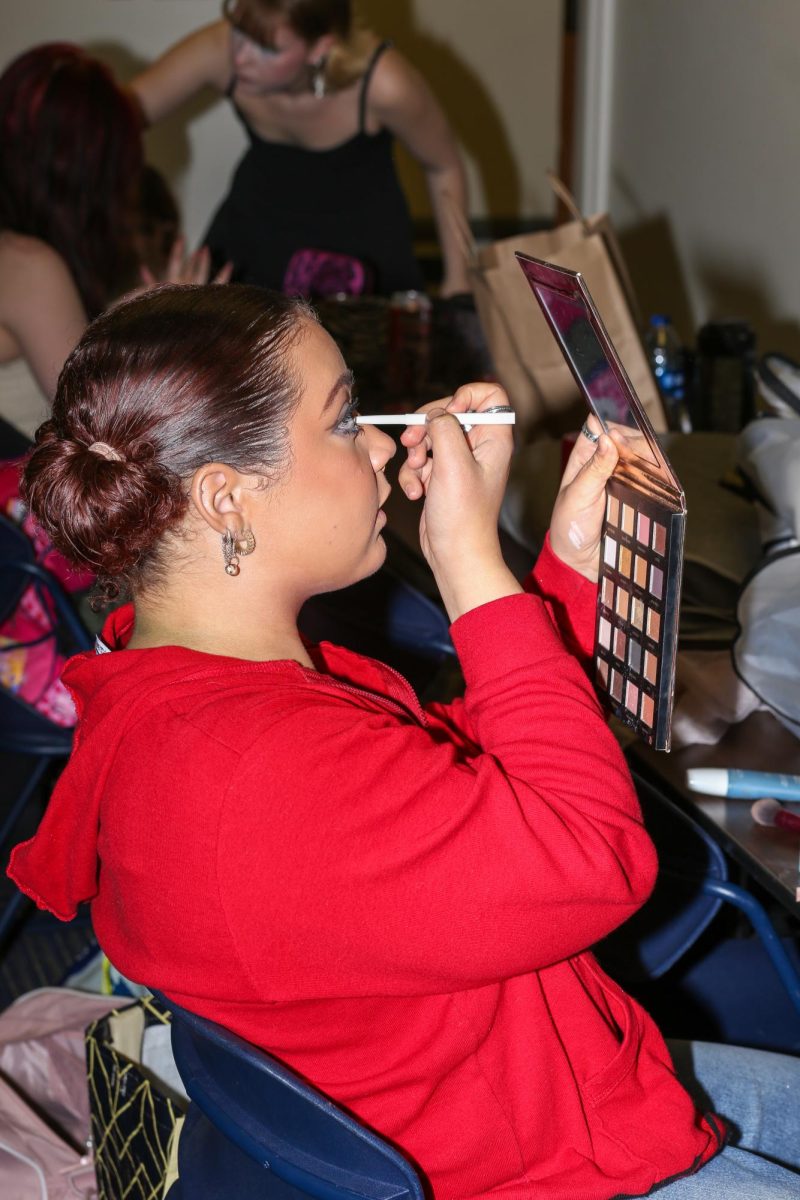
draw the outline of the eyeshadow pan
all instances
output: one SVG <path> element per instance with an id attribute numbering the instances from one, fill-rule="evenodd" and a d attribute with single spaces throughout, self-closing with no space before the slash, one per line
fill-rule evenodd
<path id="1" fill-rule="evenodd" d="M 610 577 L 603 575 L 601 590 L 601 599 L 603 604 L 609 608 L 613 608 L 613 602 L 614 584 Z"/>
<path id="2" fill-rule="evenodd" d="M 608 680 L 609 668 L 607 662 L 602 658 L 597 661 L 597 675 L 602 684 L 606 687 L 608 686 Z"/>
<path id="3" fill-rule="evenodd" d="M 610 672 L 610 678 L 611 682 L 610 686 L 610 690 L 613 700 L 620 701 L 622 697 L 622 678 L 618 671 L 612 669 Z"/>
<path id="4" fill-rule="evenodd" d="M 634 509 L 629 505 L 623 502 L 622 507 L 621 527 L 624 533 L 632 536 L 634 527 Z"/>
<path id="5" fill-rule="evenodd" d="M 626 635 L 619 629 L 614 629 L 614 653 L 617 658 L 624 662 L 626 645 Z"/>
<path id="6" fill-rule="evenodd" d="M 616 598 L 616 611 L 622 620 L 627 620 L 628 614 L 630 595 L 623 587 L 618 587 Z"/>
<path id="7" fill-rule="evenodd" d="M 660 555 L 664 555 L 666 547 L 666 528 L 659 522 L 654 520 L 652 534 L 652 548 Z"/>
<path id="8" fill-rule="evenodd" d="M 652 728 L 654 709 L 654 700 L 648 695 L 642 692 L 640 719 L 648 728 Z"/>
<path id="9" fill-rule="evenodd" d="M 663 570 L 655 565 L 651 565 L 650 572 L 650 591 L 655 598 L 660 600 L 662 598 L 663 580 Z"/>
<path id="10" fill-rule="evenodd" d="M 614 496 L 609 494 L 607 502 L 607 519 L 609 523 L 615 526 L 618 526 L 619 508 L 619 500 Z"/>
<path id="11" fill-rule="evenodd" d="M 644 675 L 648 682 L 654 685 L 656 681 L 657 663 L 657 659 L 655 655 L 646 650 L 644 657 Z"/>
<path id="12" fill-rule="evenodd" d="M 632 599 L 631 610 L 631 621 L 635 628 L 641 631 L 643 629 L 644 615 L 644 604 L 640 599 L 634 596 Z"/>
<path id="13" fill-rule="evenodd" d="M 649 546 L 650 528 L 650 519 L 645 513 L 637 513 L 637 540 L 646 547 Z"/>
<path id="14" fill-rule="evenodd" d="M 634 716 L 638 714 L 639 688 L 633 682 L 629 680 L 626 686 L 626 691 L 625 702 L 626 706 Z"/>
<path id="15" fill-rule="evenodd" d="M 638 554 L 635 559 L 634 568 L 634 579 L 637 585 L 643 588 L 646 587 L 647 569 L 647 561 Z"/>
<path id="16" fill-rule="evenodd" d="M 606 536 L 604 544 L 604 562 L 613 569 L 616 565 L 616 554 L 617 544 L 614 537 Z"/>
<path id="17" fill-rule="evenodd" d="M 641 644 L 633 637 L 628 638 L 628 662 L 632 670 L 638 674 L 641 670 Z"/>
<path id="18" fill-rule="evenodd" d="M 660 633 L 661 618 L 659 612 L 652 608 L 648 608 L 646 631 L 649 637 L 656 641 L 658 640 Z"/>
<path id="19" fill-rule="evenodd" d="M 611 639 L 611 626 L 609 621 L 602 616 L 599 621 L 598 634 L 598 638 L 602 647 L 606 649 L 610 649 Z"/>
<path id="20" fill-rule="evenodd" d="M 632 555 L 630 550 L 626 547 L 620 544 L 619 567 L 619 572 L 629 578 L 630 576 Z"/>

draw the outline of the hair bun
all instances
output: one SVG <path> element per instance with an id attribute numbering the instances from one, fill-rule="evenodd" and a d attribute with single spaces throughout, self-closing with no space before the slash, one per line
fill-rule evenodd
<path id="1" fill-rule="evenodd" d="M 105 577 L 124 576 L 160 538 L 165 530 L 181 516 L 187 504 L 180 479 L 157 463 L 151 442 L 132 447 L 130 455 L 103 441 L 60 437 L 54 421 L 48 421 L 37 431 L 35 447 L 23 473 L 22 493 L 35 517 L 59 550 L 70 560 Z"/>

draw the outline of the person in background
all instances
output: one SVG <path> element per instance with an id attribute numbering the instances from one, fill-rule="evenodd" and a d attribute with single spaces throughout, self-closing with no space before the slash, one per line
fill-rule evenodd
<path id="1" fill-rule="evenodd" d="M 133 99 L 119 87 L 109 69 L 76 45 L 50 42 L 27 51 L 10 64 L 0 78 L 0 415 L 29 437 L 44 418 L 63 363 L 90 320 L 126 290 L 141 282 L 135 241 L 143 156 L 140 119 Z M 210 268 L 207 251 L 184 259 L 179 241 L 167 266 L 169 279 L 205 283 Z"/>
<path id="2" fill-rule="evenodd" d="M 359 260 L 371 276 L 373 290 L 383 294 L 422 287 L 422 278 L 413 251 L 410 217 L 393 161 L 392 146 L 397 138 L 421 164 L 428 183 L 443 256 L 442 296 L 469 291 L 465 261 L 447 206 L 457 207 L 466 222 L 466 185 L 461 158 L 444 113 L 424 79 L 396 49 L 353 27 L 350 0 L 225 0 L 223 18 L 188 35 L 130 83 L 147 122 L 156 123 L 207 84 L 230 98 L 251 143 L 205 236 L 216 261 L 233 261 L 236 279 L 282 289 L 294 255 L 319 250 Z"/>
<path id="3" fill-rule="evenodd" d="M 590 947 L 640 907 L 658 869 L 628 769 L 589 679 L 606 483 L 618 458 L 613 437 L 578 438 L 566 467 L 546 543 L 524 590 L 502 560 L 496 525 L 513 446 L 511 427 L 479 425 L 465 433 L 452 414 L 507 405 L 498 384 L 471 384 L 425 408 L 427 423 L 404 430 L 400 487 L 421 506 L 420 542 L 445 604 L 466 683 L 463 699 L 423 707 L 406 681 L 383 664 L 330 643 L 311 646 L 300 637 L 296 617 L 307 596 L 353 584 L 381 567 L 392 440 L 374 427 L 359 427 L 351 377 L 335 344 L 297 299 L 235 283 L 226 289 L 163 287 L 112 308 L 92 325 L 63 369 L 51 420 L 41 428 L 24 477 L 30 507 L 57 547 L 98 572 L 103 596 L 129 591 L 135 601 L 112 612 L 96 650 L 76 656 L 64 674 L 81 712 L 77 744 L 34 838 L 15 848 L 8 873 L 41 906 L 68 920 L 87 901 L 99 942 L 117 970 L 277 1055 L 409 1155 L 436 1199 L 609 1200 L 657 1191 L 666 1200 L 787 1200 L 798 1195 L 800 1156 L 795 1119 L 800 1060 L 726 1046 L 684 1046 L 677 1064 L 648 1014 L 600 969 Z"/>
<path id="4" fill-rule="evenodd" d="M 143 277 L 150 284 L 168 276 L 169 260 L 180 234 L 180 215 L 175 198 L 161 172 L 148 163 L 142 169 L 137 211 L 138 219 L 134 233 L 134 242 Z"/>

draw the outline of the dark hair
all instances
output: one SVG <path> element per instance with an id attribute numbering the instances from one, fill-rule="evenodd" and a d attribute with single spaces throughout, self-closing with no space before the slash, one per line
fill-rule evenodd
<path id="1" fill-rule="evenodd" d="M 144 582 L 145 574 L 158 571 L 158 544 L 163 534 L 179 523 L 188 505 L 186 481 L 201 464 L 215 461 L 276 479 L 289 465 L 288 423 L 300 397 L 300 385 L 287 354 L 314 313 L 303 301 L 248 285 L 162 286 L 116 306 L 91 323 L 61 371 L 51 418 L 37 430 L 35 447 L 23 472 L 22 491 L 33 513 L 54 543 L 71 561 L 98 572 L 100 599 L 112 599 Z M 106 443 L 121 459 L 110 459 L 88 448 L 95 442 Z"/>
<path id="2" fill-rule="evenodd" d="M 134 264 L 132 246 L 132 211 L 142 160 L 141 127 L 135 104 L 117 84 L 108 68 L 78 47 L 63 42 L 40 45 L 15 59 L 0 78 L 0 227 L 39 238 L 53 247 L 66 261 L 90 317 L 100 312 L 121 286 L 129 284 Z"/>

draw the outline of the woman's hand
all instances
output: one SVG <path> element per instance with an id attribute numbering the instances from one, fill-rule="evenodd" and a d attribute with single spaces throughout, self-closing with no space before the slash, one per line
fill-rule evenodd
<path id="1" fill-rule="evenodd" d="M 211 264 L 210 252 L 207 246 L 202 247 L 187 256 L 185 238 L 181 235 L 173 242 L 164 277 L 159 280 L 148 267 L 142 264 L 139 271 L 146 289 L 162 283 L 185 284 L 205 284 L 209 282 L 217 284 L 224 284 L 230 281 L 233 268 L 231 263 L 226 263 L 215 276 L 213 280 L 209 280 Z"/>
<path id="2" fill-rule="evenodd" d="M 601 432 L 600 422 L 592 415 L 587 419 L 586 426 L 600 437 L 595 444 L 583 434 L 579 434 L 566 466 L 554 506 L 550 526 L 551 547 L 558 558 L 591 581 L 596 582 L 599 574 L 599 547 L 606 502 L 605 486 L 619 458 L 615 440 L 622 436 L 618 430 L 612 428 L 611 435 Z"/>
<path id="3" fill-rule="evenodd" d="M 513 445 L 511 426 L 474 426 L 468 433 L 449 413 L 479 411 L 509 403 L 505 391 L 495 383 L 474 383 L 459 388 L 452 397 L 422 407 L 429 417 L 426 426 L 408 426 L 400 437 L 408 456 L 399 473 L 399 484 L 410 500 L 425 498 L 420 523 L 420 546 L 433 572 L 451 620 L 474 607 L 500 597 L 518 593 L 522 589 L 502 559 L 497 528 L 499 513 L 506 485 Z"/>

